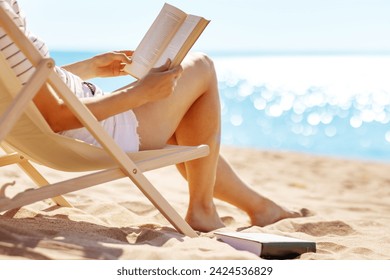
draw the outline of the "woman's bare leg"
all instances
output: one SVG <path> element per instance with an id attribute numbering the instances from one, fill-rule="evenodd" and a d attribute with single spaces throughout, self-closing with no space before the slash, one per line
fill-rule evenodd
<path id="1" fill-rule="evenodd" d="M 217 213 L 213 201 L 213 197 L 223 200 L 247 212 L 253 225 L 264 226 L 285 218 L 300 217 L 300 213 L 289 211 L 254 191 L 240 179 L 224 158 L 219 155 L 220 141 L 220 108 L 216 77 L 212 62 L 202 54 L 189 57 L 183 64 L 184 70 L 173 95 L 163 100 L 147 104 L 134 110 L 140 124 L 139 129 L 141 140 L 141 149 L 150 149 L 162 147 L 168 142 L 183 145 L 191 145 L 208 144 L 210 148 L 210 155 L 200 159 L 178 165 L 178 169 L 187 180 L 189 185 L 190 199 L 186 219 L 195 230 L 208 231 L 224 226 Z"/>
<path id="2" fill-rule="evenodd" d="M 215 182 L 220 143 L 220 107 L 217 80 L 212 61 L 205 56 L 200 54 L 191 56 L 183 62 L 183 72 L 172 95 L 164 99 L 133 109 L 139 122 L 139 127 L 138 131 L 141 139 L 141 149 L 152 149 L 164 146 L 170 138 L 174 137 L 179 145 L 192 145 L 207 144 L 210 148 L 210 154 L 206 157 L 191 161 L 184 164 L 189 190 L 190 199 L 186 219 L 194 229 L 202 231 L 210 231 L 224 226 L 217 213 L 213 200 Z"/>
<path id="3" fill-rule="evenodd" d="M 216 183 L 214 189 L 214 197 L 229 203 L 239 208 L 247 213 L 251 220 L 251 225 L 265 226 L 286 218 L 302 217 L 305 213 L 306 210 L 301 210 L 301 212 L 297 212 L 288 210 L 269 199 L 256 192 L 245 183 L 232 168 L 228 163 L 223 156 L 219 156 L 216 178 Z M 183 165 L 178 164 L 177 167 L 181 174 L 186 178 L 186 171 Z M 174 143 L 174 139 L 172 139 L 170 143 Z"/>
<path id="4" fill-rule="evenodd" d="M 246 212 L 250 217 L 252 225 L 265 226 L 286 218 L 300 217 L 303 213 L 288 210 L 278 205 L 271 200 L 261 195 L 252 189 L 244 182 L 241 179 L 223 157 L 220 157 L 218 165 L 217 178 L 215 188 L 215 197 L 232 204 Z"/>

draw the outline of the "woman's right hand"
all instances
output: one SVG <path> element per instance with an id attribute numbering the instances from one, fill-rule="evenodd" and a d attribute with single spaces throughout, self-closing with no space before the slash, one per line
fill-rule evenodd
<path id="1" fill-rule="evenodd" d="M 145 103 L 150 102 L 156 101 L 167 97 L 173 94 L 177 81 L 180 77 L 183 70 L 181 66 L 177 66 L 171 69 L 169 69 L 171 61 L 169 59 L 165 64 L 157 68 L 151 69 L 147 75 L 135 83 L 135 86 L 140 90 L 142 98 L 145 98 Z"/>

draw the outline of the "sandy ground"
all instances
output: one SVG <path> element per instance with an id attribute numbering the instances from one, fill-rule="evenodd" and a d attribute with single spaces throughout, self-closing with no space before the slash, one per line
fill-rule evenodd
<path id="1" fill-rule="evenodd" d="M 317 253 L 304 253 L 299 259 L 327 259 L 345 260 L 368 259 L 390 259 L 390 164 L 332 158 L 287 152 L 264 151 L 227 147 L 223 147 L 222 152 L 246 182 L 262 194 L 289 208 L 298 209 L 305 207 L 311 210 L 313 215 L 309 217 L 283 220 L 265 227 L 251 226 L 245 213 L 232 206 L 220 201 L 216 201 L 219 213 L 229 230 L 272 233 L 315 241 L 317 245 Z M 259 259 L 257 255 L 244 251 L 239 251 L 217 240 L 213 233 L 201 234 L 199 238 L 188 238 L 176 232 L 173 228 L 127 178 L 66 195 L 67 199 L 77 208 L 67 208 L 54 206 L 46 201 L 37 203 L 0 214 L 0 259 L 208 259 Z M 181 215 L 185 215 L 188 199 L 187 185 L 173 166 L 146 173 L 148 177 Z M 31 187 L 31 181 L 15 166 L 0 168 L 1 185 L 13 181 L 17 183 L 7 192 L 11 197 L 15 192 Z M 40 168 L 51 183 L 76 175 Z"/>

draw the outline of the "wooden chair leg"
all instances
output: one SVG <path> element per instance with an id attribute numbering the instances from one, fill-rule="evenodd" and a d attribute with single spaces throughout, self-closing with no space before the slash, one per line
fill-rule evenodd
<path id="1" fill-rule="evenodd" d="M 34 182 L 38 187 L 41 187 L 46 186 L 50 184 L 34 166 L 29 162 L 25 159 L 18 163 L 18 165 Z M 74 207 L 62 196 L 58 196 L 51 198 L 58 206 L 67 207 Z"/>
<path id="2" fill-rule="evenodd" d="M 50 184 L 39 172 L 31 163 L 18 153 L 10 153 L 0 157 L 0 167 L 9 165 L 13 164 L 17 164 L 30 178 L 38 187 L 42 187 Z M 52 198 L 52 199 L 57 205 L 65 207 L 73 207 L 65 198 L 61 196 L 57 196 Z M 7 152 L 12 152 L 8 148 L 3 146 L 2 148 Z"/>

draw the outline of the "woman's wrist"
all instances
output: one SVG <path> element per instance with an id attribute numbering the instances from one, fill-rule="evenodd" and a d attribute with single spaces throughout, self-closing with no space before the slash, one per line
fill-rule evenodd
<path id="1" fill-rule="evenodd" d="M 81 79 L 86 80 L 96 77 L 96 66 L 94 62 L 94 58 L 95 57 L 84 60 L 71 64 L 63 66 L 61 67 L 75 75 L 79 76 Z"/>
<path id="2" fill-rule="evenodd" d="M 148 95 L 145 91 L 145 89 L 141 86 L 139 86 L 138 81 L 136 81 L 124 87 L 113 92 L 112 91 L 112 95 L 117 95 L 122 96 L 122 103 L 125 104 L 131 108 L 134 108 L 139 107 L 147 103 L 151 102 Z"/>

